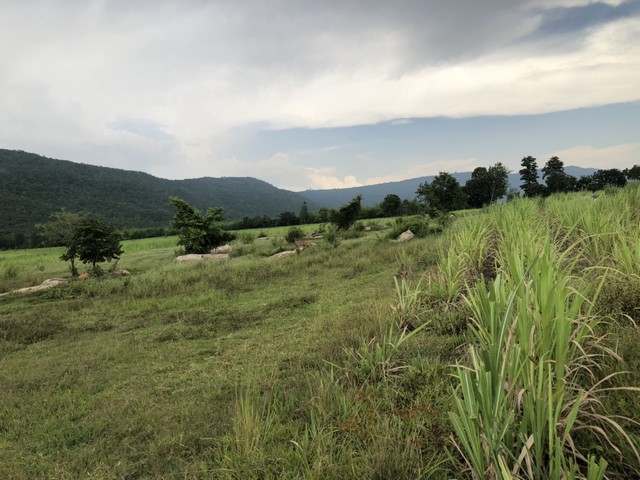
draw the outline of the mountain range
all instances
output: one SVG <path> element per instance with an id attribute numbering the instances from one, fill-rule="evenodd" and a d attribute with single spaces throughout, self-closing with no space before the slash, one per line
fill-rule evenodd
<path id="1" fill-rule="evenodd" d="M 328 190 L 311 190 L 296 192 L 280 189 L 266 182 L 250 177 L 203 178 L 180 180 L 169 180 L 155 177 L 147 173 L 95 166 L 50 158 L 18 150 L 0 149 L 0 248 L 15 244 L 16 236 L 32 235 L 36 224 L 46 222 L 51 214 L 63 208 L 73 212 L 83 211 L 121 228 L 141 228 L 164 227 L 169 225 L 173 212 L 168 200 L 172 196 L 176 196 L 202 210 L 214 206 L 224 208 L 227 219 L 239 219 L 243 217 L 269 216 L 273 217 L 285 211 L 298 213 L 304 201 L 312 212 L 324 207 L 335 208 L 346 203 L 359 193 L 363 195 L 363 205 L 368 206 L 381 202 L 386 195 L 394 193 L 404 199 L 413 199 L 419 184 L 433 181 L 433 176 L 367 186 Z M 592 174 L 596 170 L 577 167 L 566 167 L 566 172 L 577 177 Z M 452 174 L 463 185 L 471 176 L 471 172 Z M 509 179 L 511 185 L 517 188 L 520 182 L 518 173 L 512 173 Z M 16 244 L 25 244 L 24 239 Z"/>

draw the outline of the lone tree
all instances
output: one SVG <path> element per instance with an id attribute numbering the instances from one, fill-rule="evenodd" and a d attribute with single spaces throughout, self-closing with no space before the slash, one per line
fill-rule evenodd
<path id="1" fill-rule="evenodd" d="M 544 193 L 544 186 L 538 182 L 538 172 L 536 159 L 530 155 L 522 159 L 521 164 L 523 168 L 519 171 L 521 180 L 522 182 L 521 187 L 526 197 L 533 197 L 545 194 Z"/>
<path id="2" fill-rule="evenodd" d="M 300 225 L 301 224 L 307 224 L 312 223 L 313 219 L 313 217 L 309 211 L 309 209 L 306 201 L 304 201 L 302 205 L 298 216 Z"/>
<path id="3" fill-rule="evenodd" d="M 83 263 L 91 263 L 91 269 L 93 273 L 99 275 L 102 271 L 97 263 L 114 260 L 118 260 L 123 252 L 120 242 L 120 237 L 113 227 L 106 223 L 97 219 L 85 218 L 76 229 L 73 238 L 73 249 Z"/>
<path id="4" fill-rule="evenodd" d="M 387 194 L 384 198 L 380 204 L 380 208 L 384 217 L 391 217 L 396 216 L 401 214 L 403 205 L 402 200 L 398 195 L 394 194 Z"/>
<path id="5" fill-rule="evenodd" d="M 431 183 L 426 183 L 420 184 L 416 192 L 419 199 L 427 205 L 428 212 L 431 216 L 435 216 L 442 212 L 447 212 L 464 208 L 465 204 L 464 192 L 458 181 L 450 173 L 444 172 L 440 172 Z"/>
<path id="6" fill-rule="evenodd" d="M 565 173 L 563 162 L 556 156 L 552 156 L 547 162 L 542 170 L 544 178 L 546 182 L 546 193 L 549 194 L 574 191 L 577 189 L 577 179 L 574 177 Z"/>
<path id="7" fill-rule="evenodd" d="M 70 262 L 70 271 L 73 277 L 78 276 L 78 271 L 75 264 L 78 254 L 74 236 L 77 229 L 86 217 L 85 213 L 77 213 L 69 212 L 63 209 L 50 215 L 50 219 L 47 223 L 36 226 L 43 230 L 45 237 L 50 244 L 57 246 L 64 246 L 68 250 L 59 258 Z"/>
<path id="8" fill-rule="evenodd" d="M 361 205 L 362 195 L 359 194 L 351 200 L 351 201 L 344 205 L 338 210 L 333 212 L 331 216 L 331 220 L 339 230 L 348 230 L 359 218 L 361 211 Z"/>
<path id="9" fill-rule="evenodd" d="M 464 189 L 467 198 L 466 200 L 469 207 L 476 208 L 480 208 L 484 206 L 495 202 L 500 198 L 507 194 L 509 172 L 503 164 L 499 162 L 488 169 L 481 167 L 476 168 L 472 173 L 471 179 L 466 182 Z"/>
<path id="10" fill-rule="evenodd" d="M 233 234 L 223 231 L 218 224 L 223 218 L 224 212 L 223 208 L 209 208 L 204 216 L 198 209 L 197 209 L 179 198 L 171 197 L 170 202 L 175 209 L 172 225 L 178 232 L 178 245 L 182 245 L 187 253 L 195 253 L 199 254 L 208 253 L 211 249 L 235 238 Z"/>

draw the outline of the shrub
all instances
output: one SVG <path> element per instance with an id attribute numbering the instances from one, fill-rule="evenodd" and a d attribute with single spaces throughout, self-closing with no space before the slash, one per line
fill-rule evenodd
<path id="1" fill-rule="evenodd" d="M 359 194 L 346 204 L 332 214 L 331 220 L 339 230 L 347 230 L 356 222 L 361 212 L 361 205 L 362 195 Z"/>
<path id="2" fill-rule="evenodd" d="M 362 229 L 358 229 L 354 228 L 354 229 L 345 230 L 340 232 L 340 237 L 345 240 L 349 239 L 353 239 L 360 238 L 364 235 L 364 230 Z"/>
<path id="3" fill-rule="evenodd" d="M 255 239 L 254 235 L 248 232 L 244 232 L 238 235 L 238 239 L 241 243 L 245 245 L 249 245 L 252 244 Z"/>
<path id="4" fill-rule="evenodd" d="M 302 239 L 305 235 L 304 231 L 301 228 L 297 227 L 293 227 L 289 228 L 285 237 L 286 241 L 290 243 L 294 243 L 297 240 Z"/>
<path id="5" fill-rule="evenodd" d="M 330 224 L 331 225 L 328 225 L 323 235 L 324 239 L 331 245 L 335 248 L 339 245 L 339 241 L 337 229 L 335 226 Z"/>
<path id="6" fill-rule="evenodd" d="M 13 265 L 8 265 L 10 266 L 6 267 L 3 275 L 5 279 L 14 279 L 17 277 L 18 273 L 18 269 L 17 267 Z"/>

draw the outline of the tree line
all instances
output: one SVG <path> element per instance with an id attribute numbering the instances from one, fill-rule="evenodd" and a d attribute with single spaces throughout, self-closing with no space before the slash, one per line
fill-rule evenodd
<path id="1" fill-rule="evenodd" d="M 489 167 L 478 167 L 473 171 L 470 179 L 462 186 L 449 172 L 440 172 L 433 180 L 419 185 L 414 199 L 401 199 L 397 194 L 389 194 L 378 204 L 371 206 L 361 206 L 359 197 L 357 219 L 404 216 L 426 213 L 433 217 L 455 210 L 484 207 L 506 196 L 508 200 L 520 194 L 520 190 L 509 188 L 508 177 L 509 171 L 501 162 Z M 630 180 L 640 180 L 640 164 L 624 169 L 601 169 L 590 175 L 577 178 L 564 172 L 564 163 L 556 156 L 550 158 L 540 171 L 535 157 L 527 156 L 521 160 L 520 178 L 522 194 L 527 197 L 546 196 L 556 193 L 584 190 L 594 191 L 603 189 L 609 186 L 622 187 Z M 339 223 L 340 209 L 322 208 L 315 212 L 311 211 L 305 201 L 297 214 L 291 211 L 283 211 L 276 217 L 265 216 L 245 217 L 236 221 L 224 221 L 221 208 L 216 215 L 215 224 L 223 231 L 318 223 Z M 41 229 L 28 235 L 19 232 L 7 237 L 0 237 L 0 249 L 64 245 Z M 174 226 L 121 230 L 118 237 L 124 239 L 143 238 L 176 234 L 179 230 Z"/>
<path id="2" fill-rule="evenodd" d="M 435 216 L 442 213 L 470 208 L 480 208 L 495 202 L 506 195 L 507 200 L 520 195 L 520 190 L 509 188 L 508 179 L 509 172 L 500 162 L 489 168 L 479 167 L 474 170 L 471 177 L 463 187 L 449 172 L 440 172 L 431 183 L 427 182 L 420 185 L 416 193 L 430 215 Z M 640 180 L 640 164 L 623 170 L 615 169 L 601 169 L 590 175 L 577 178 L 565 172 L 563 162 L 556 156 L 551 157 L 542 169 L 538 170 L 536 158 L 527 156 L 522 159 L 519 172 L 521 180 L 521 189 L 525 197 L 547 196 L 552 194 L 585 190 L 592 191 L 602 190 L 607 187 L 624 187 L 630 180 Z M 540 171 L 544 184 L 539 182 Z"/>
<path id="3" fill-rule="evenodd" d="M 551 157 L 541 170 L 545 184 L 539 183 L 539 173 L 536 158 L 529 156 L 522 158 L 521 164 L 522 168 L 519 172 L 522 181 L 521 188 L 526 197 L 546 196 L 556 193 L 562 193 L 585 190 L 592 191 L 602 190 L 608 187 L 624 187 L 630 180 L 640 180 L 640 164 L 621 170 L 615 168 L 611 169 L 601 169 L 588 176 L 583 175 L 579 179 L 565 172 L 563 162 L 556 156 Z"/>
<path id="4" fill-rule="evenodd" d="M 303 202 L 298 214 L 291 211 L 281 212 L 277 217 L 259 216 L 251 218 L 247 216 L 237 221 L 223 223 L 223 228 L 231 230 L 237 230 L 283 226 L 291 226 L 318 223 L 332 223 L 339 209 L 322 207 L 316 212 L 310 211 L 307 203 Z M 401 199 L 397 194 L 387 194 L 381 203 L 370 206 L 361 206 L 358 219 L 366 219 L 420 214 L 424 212 L 424 205 L 420 203 L 418 199 Z"/>

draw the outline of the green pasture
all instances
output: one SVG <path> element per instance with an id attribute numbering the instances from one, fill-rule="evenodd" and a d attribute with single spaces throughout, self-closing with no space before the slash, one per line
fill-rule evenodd
<path id="1" fill-rule="evenodd" d="M 640 358 L 640 259 L 634 257 L 640 249 L 640 190 L 632 186 L 594 198 L 577 194 L 530 200 L 522 199 L 455 217 L 443 228 L 424 219 L 362 221 L 372 229 L 326 235 L 302 252 L 278 260 L 268 256 L 294 247 L 284 239 L 289 227 L 238 232 L 230 259 L 190 263 L 173 262 L 179 252 L 175 237 L 126 241 L 117 267 L 131 271 L 131 276 L 94 278 L 29 295 L 9 294 L 0 298 L 0 478 L 24 479 L 43 478 L 379 479 L 524 478 L 639 478 Z M 59 249 L 0 252 L 0 287 L 6 291 L 69 273 Z M 414 222 L 426 236 L 406 243 L 391 242 L 390 233 Z M 320 225 L 301 227 L 307 232 L 324 230 Z"/>

